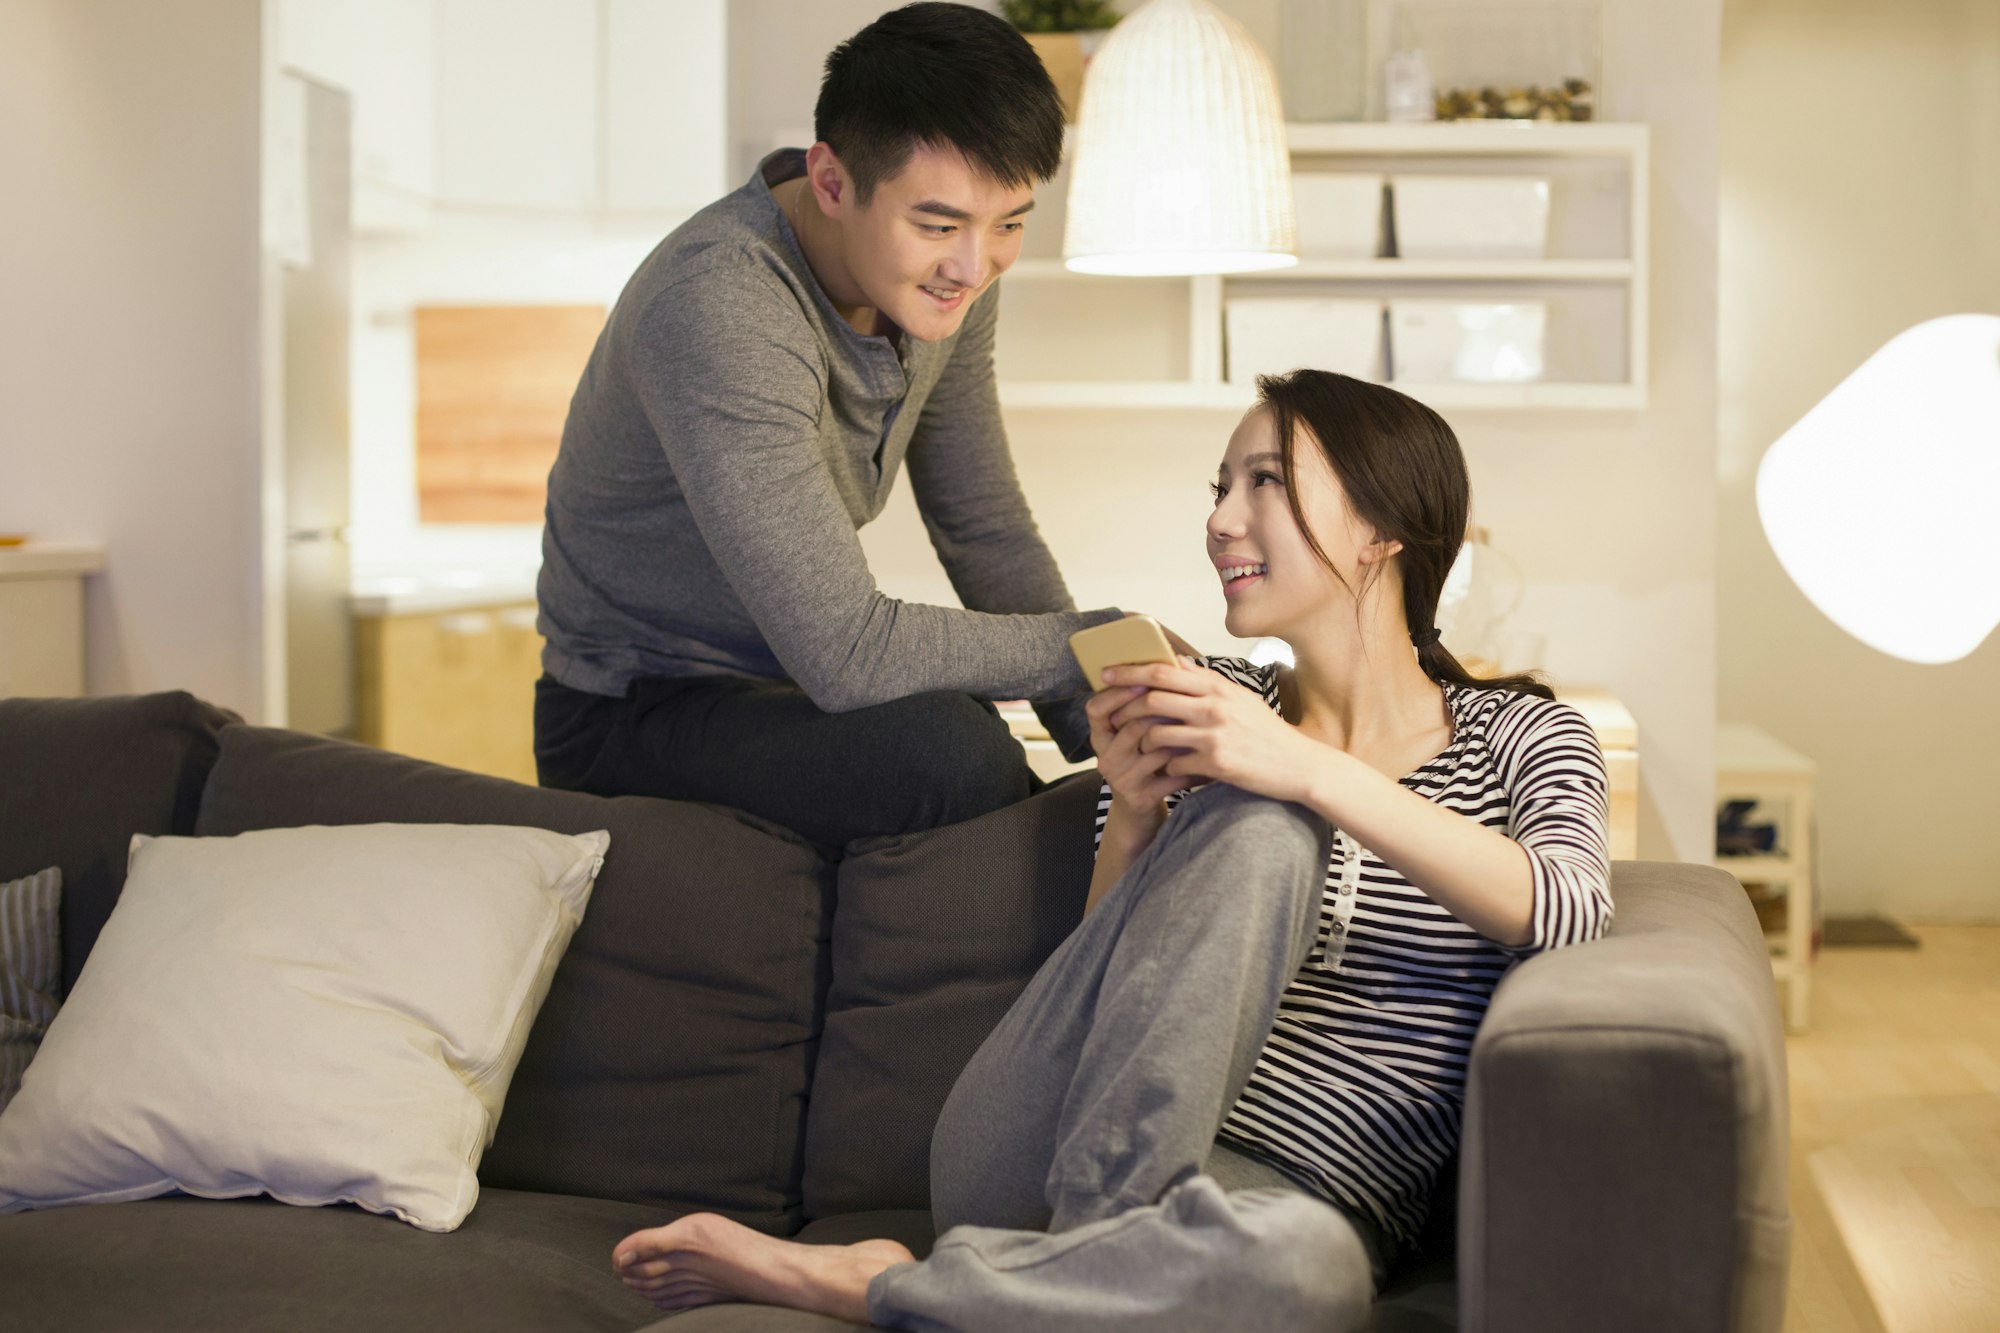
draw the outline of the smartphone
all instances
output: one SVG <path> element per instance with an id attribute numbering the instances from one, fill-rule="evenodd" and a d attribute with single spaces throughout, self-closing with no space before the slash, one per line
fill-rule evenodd
<path id="1" fill-rule="evenodd" d="M 1070 646 L 1093 691 L 1098 692 L 1106 688 L 1101 673 L 1105 667 L 1146 663 L 1176 664 L 1178 659 L 1161 625 L 1150 616 L 1134 615 L 1081 630 L 1070 636 Z"/>

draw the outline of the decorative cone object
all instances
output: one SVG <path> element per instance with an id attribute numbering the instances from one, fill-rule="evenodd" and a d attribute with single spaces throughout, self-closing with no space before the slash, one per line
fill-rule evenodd
<path id="1" fill-rule="evenodd" d="M 1070 270 L 1127 275 L 1215 274 L 1281 268 L 1297 263 L 1290 165 L 1279 93 L 1270 61 L 1240 25 L 1205 0 L 1151 0 L 1112 29 L 1088 67 L 1076 135 L 1063 255 Z"/>

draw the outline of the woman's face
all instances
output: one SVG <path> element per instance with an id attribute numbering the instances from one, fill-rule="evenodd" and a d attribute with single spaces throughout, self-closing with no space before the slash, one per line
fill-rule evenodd
<path id="1" fill-rule="evenodd" d="M 1213 486 L 1216 502 L 1206 525 L 1208 552 L 1222 582 L 1227 632 L 1239 638 L 1276 637 L 1292 641 L 1298 628 L 1336 611 L 1351 618 L 1353 598 L 1348 588 L 1360 586 L 1365 565 L 1381 558 L 1382 543 L 1373 542 L 1373 532 L 1356 518 L 1317 441 L 1301 426 L 1295 444 L 1296 475 L 1286 476 L 1272 412 L 1260 406 L 1245 417 L 1230 439 Z M 1286 488 L 1296 489 L 1302 509 L 1338 575 L 1316 556 L 1290 510 Z"/>

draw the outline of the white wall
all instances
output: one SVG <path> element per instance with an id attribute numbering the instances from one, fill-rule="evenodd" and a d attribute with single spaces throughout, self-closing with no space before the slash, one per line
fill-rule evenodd
<path id="1" fill-rule="evenodd" d="M 1663 5 L 1647 0 L 1605 0 L 1602 117 L 1652 124 L 1652 407 L 1642 412 L 1451 413 L 1473 471 L 1477 516 L 1530 580 L 1515 630 L 1546 637 L 1548 666 L 1561 680 L 1608 684 L 1634 711 L 1641 733 L 1641 855 L 1706 860 L 1712 846 L 1712 745 L 1715 681 L 1715 411 L 1716 102 L 1719 0 Z M 1021 412 L 1009 414 L 1010 435 L 1030 501 L 1081 605 L 1122 605 L 1158 614 L 1198 643 L 1222 644 L 1220 599 L 1202 548 L 1203 489 L 1234 421 L 1221 413 Z M 736 0 L 732 7 L 732 138 L 740 171 L 780 127 L 808 124 L 826 50 L 889 7 L 875 0 Z M 885 589 L 898 596 L 950 600 L 906 490 L 862 537 Z M 1267 0 L 1223 2 L 1268 41 L 1276 9 Z M 1377 3 L 1373 23 L 1385 32 L 1389 6 Z"/>
<path id="2" fill-rule="evenodd" d="M 0 165 L 6 200 L 0 219 L 0 528 L 108 544 L 108 571 L 89 581 L 87 687 L 94 694 L 184 688 L 257 718 L 263 706 L 260 564 L 260 252 L 259 248 L 260 0 L 8 0 L 0 12 Z"/>
<path id="3" fill-rule="evenodd" d="M 1721 374 L 1719 647 L 1721 715 L 1759 725 L 1817 761 L 1822 888 L 1828 913 L 1880 912 L 1913 919 L 2000 920 L 2000 826 L 1982 752 L 2000 733 L 2000 643 L 1991 639 L 1967 659 L 1938 668 L 1905 664 L 1868 649 L 1833 626 L 1788 581 L 1766 544 L 1753 505 L 1755 468 L 1767 446 L 1881 344 L 1910 324 L 1967 309 L 2000 313 L 2000 6 L 1989 0 L 1728 0 L 1722 54 Z M 1856 541 L 1922 542 L 1923 532 L 1857 532 Z"/>

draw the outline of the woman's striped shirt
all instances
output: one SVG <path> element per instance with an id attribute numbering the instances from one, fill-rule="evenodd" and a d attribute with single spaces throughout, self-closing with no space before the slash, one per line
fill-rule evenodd
<path id="1" fill-rule="evenodd" d="M 1607 848 L 1607 784 L 1603 757 L 1594 733 L 1575 708 L 1516 691 L 1444 685 L 1453 730 L 1448 747 L 1400 782 L 1430 800 L 1506 834 L 1527 850 L 1533 876 L 1533 937 L 1525 947 L 1507 948 L 1477 933 L 1337 827 L 1322 899 L 1317 943 L 1281 999 L 1278 1016 L 1246 1088 L 1224 1122 L 1220 1137 L 1285 1166 L 1338 1204 L 1373 1217 L 1400 1244 L 1414 1241 L 1439 1171 L 1458 1143 L 1466 1071 L 1474 1037 L 1498 980 L 1522 956 L 1598 937 L 1611 918 Z M 1208 658 L 1203 664 L 1280 708 L 1276 665 L 1258 667 L 1236 658 Z M 1096 826 L 1100 841 L 1112 798 L 1107 785 L 1100 792 Z"/>

